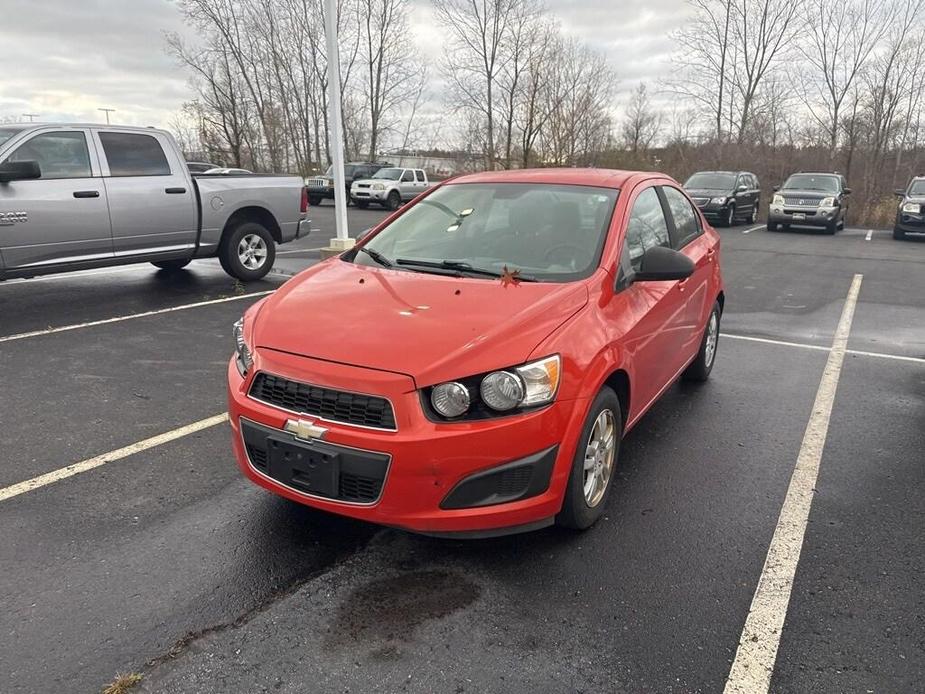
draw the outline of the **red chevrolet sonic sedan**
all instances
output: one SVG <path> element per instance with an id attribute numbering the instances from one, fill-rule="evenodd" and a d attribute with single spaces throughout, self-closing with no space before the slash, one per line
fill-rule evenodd
<path id="1" fill-rule="evenodd" d="M 676 182 L 661 174 L 604 170 L 550 169 L 479 173 L 463 176 L 436 186 L 382 222 L 349 251 L 307 269 L 247 311 L 234 328 L 236 351 L 227 369 L 234 453 L 245 475 L 271 492 L 318 509 L 426 534 L 480 537 L 531 530 L 555 523 L 574 528 L 589 528 L 604 512 L 622 437 L 678 377 L 704 381 L 713 367 L 724 300 L 718 237 Z"/>

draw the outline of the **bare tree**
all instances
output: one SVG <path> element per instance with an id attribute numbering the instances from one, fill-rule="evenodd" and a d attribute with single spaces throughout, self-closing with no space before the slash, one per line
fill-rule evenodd
<path id="1" fill-rule="evenodd" d="M 646 83 L 640 82 L 632 94 L 622 126 L 622 136 L 625 146 L 633 153 L 644 152 L 648 150 L 660 132 L 662 121 L 662 114 L 654 109 L 647 93 Z"/>

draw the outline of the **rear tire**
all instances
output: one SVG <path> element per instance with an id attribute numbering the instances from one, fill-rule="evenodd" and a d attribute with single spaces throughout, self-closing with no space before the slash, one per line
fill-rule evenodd
<path id="1" fill-rule="evenodd" d="M 254 281 L 263 278 L 272 267 L 275 260 L 276 248 L 275 241 L 269 231 L 262 224 L 255 222 L 243 222 L 223 237 L 219 250 L 219 257 L 221 265 L 228 274 L 244 282 Z"/>
<path id="2" fill-rule="evenodd" d="M 594 524 L 604 512 L 612 485 L 613 474 L 617 465 L 622 434 L 622 415 L 619 399 L 610 387 L 603 386 L 592 403 L 581 433 L 566 488 L 562 509 L 556 518 L 557 524 L 564 527 L 583 530 Z"/>
<path id="3" fill-rule="evenodd" d="M 905 240 L 906 236 L 906 232 L 901 229 L 897 227 L 894 227 L 892 236 L 896 240 Z"/>
<path id="4" fill-rule="evenodd" d="M 387 197 L 386 206 L 391 211 L 397 210 L 400 204 L 401 200 L 400 194 L 396 190 L 392 190 Z"/>
<path id="5" fill-rule="evenodd" d="M 187 266 L 191 261 L 191 259 L 178 259 L 174 260 L 169 260 L 152 262 L 152 265 L 162 270 L 169 272 L 175 272 Z"/>
<path id="6" fill-rule="evenodd" d="M 708 379 L 714 365 L 720 331 L 721 311 L 719 303 L 715 302 L 705 328 L 698 355 L 685 371 L 683 375 L 684 380 L 703 382 Z"/>

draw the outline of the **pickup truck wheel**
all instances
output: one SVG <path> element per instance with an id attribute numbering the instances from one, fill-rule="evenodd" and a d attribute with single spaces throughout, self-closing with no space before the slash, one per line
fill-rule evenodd
<path id="1" fill-rule="evenodd" d="M 387 198 L 386 205 L 389 210 L 397 210 L 400 204 L 401 200 L 400 194 L 396 190 L 392 190 L 389 194 Z"/>
<path id="2" fill-rule="evenodd" d="M 262 225 L 256 222 L 244 222 L 238 226 L 223 239 L 219 252 L 219 259 L 224 270 L 230 275 L 242 281 L 255 281 L 265 276 L 272 267 L 276 253 L 275 242 L 269 231 Z"/>
<path id="3" fill-rule="evenodd" d="M 151 264 L 160 269 L 170 272 L 175 272 L 187 266 L 192 261 L 189 259 L 178 259 L 176 260 L 154 261 Z"/>
<path id="4" fill-rule="evenodd" d="M 367 209 L 370 203 L 366 200 L 360 200 L 358 199 L 354 201 L 354 202 L 357 207 L 361 209 Z"/>
<path id="5" fill-rule="evenodd" d="M 594 399 L 583 427 L 572 463 L 571 473 L 566 487 L 562 508 L 556 519 L 559 525 L 569 528 L 583 530 L 594 524 L 604 512 L 618 458 L 622 432 L 621 409 L 618 397 L 610 387 L 604 386 Z"/>
<path id="6" fill-rule="evenodd" d="M 319 206 L 321 203 L 322 198 L 318 196 L 309 196 L 309 204 L 312 206 Z"/>

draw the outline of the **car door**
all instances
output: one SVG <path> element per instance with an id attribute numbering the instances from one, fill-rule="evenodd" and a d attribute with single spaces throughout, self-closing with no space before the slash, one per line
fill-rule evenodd
<path id="1" fill-rule="evenodd" d="M 681 349 L 687 359 L 692 358 L 698 350 L 712 301 L 709 291 L 716 253 L 715 239 L 704 233 L 700 215 L 695 209 L 692 202 L 676 187 L 665 185 L 660 188 L 668 209 L 669 228 L 671 235 L 673 248 L 683 253 L 693 261 L 695 269 L 692 275 L 678 284 L 685 306 L 684 319 L 682 325 L 684 336 Z"/>
<path id="2" fill-rule="evenodd" d="M 115 256 L 155 253 L 180 257 L 191 253 L 197 242 L 198 213 L 197 205 L 185 165 L 177 156 L 165 135 L 157 132 L 143 133 L 105 128 L 93 132 L 102 156 L 103 175 L 109 202 Z"/>
<path id="3" fill-rule="evenodd" d="M 33 134 L 11 152 L 5 161 L 36 161 L 42 171 L 39 179 L 14 181 L 0 185 L 0 211 L 10 213 L 0 225 L 0 248 L 7 271 L 112 258 L 113 250 L 106 191 L 100 173 L 99 162 L 86 129 L 58 127 Z"/>
<path id="4" fill-rule="evenodd" d="M 415 177 L 413 170 L 409 169 L 404 169 L 399 181 L 399 186 L 402 199 L 406 201 L 410 200 L 416 196 L 417 192 Z"/>
<path id="5" fill-rule="evenodd" d="M 419 194 L 428 188 L 426 173 L 422 170 L 418 169 L 415 170 L 416 186 L 416 194 Z"/>
<path id="6" fill-rule="evenodd" d="M 634 370 L 634 412 L 641 411 L 668 386 L 683 366 L 684 357 L 682 350 L 689 337 L 685 326 L 688 322 L 686 296 L 676 281 L 631 282 L 632 273 L 639 269 L 644 251 L 653 246 L 673 247 L 665 206 L 656 187 L 648 184 L 643 188 L 636 192 L 630 203 L 619 270 L 620 278 L 628 278 L 626 284 L 618 283 L 618 291 L 605 308 L 605 314 Z"/>

